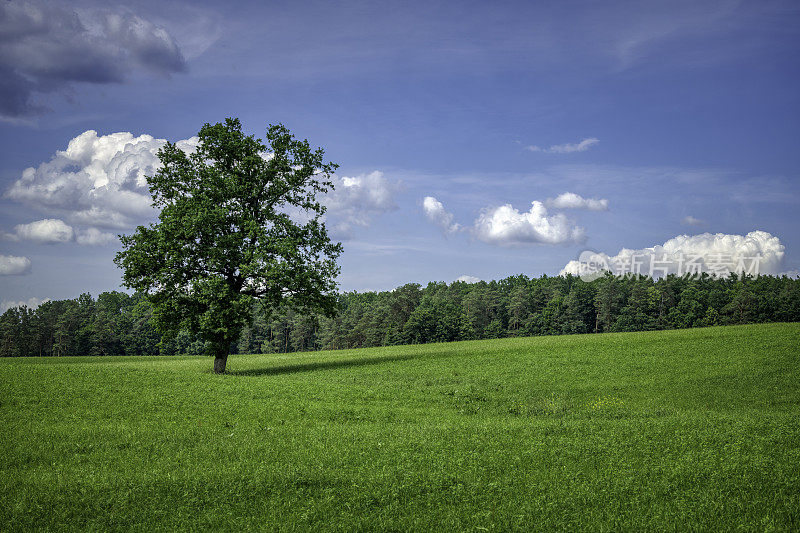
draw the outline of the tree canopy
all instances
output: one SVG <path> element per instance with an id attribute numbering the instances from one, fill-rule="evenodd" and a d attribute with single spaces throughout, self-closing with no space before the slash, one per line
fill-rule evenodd
<path id="1" fill-rule="evenodd" d="M 335 279 L 339 271 L 336 261 L 341 251 L 341 244 L 330 241 L 324 221 L 325 208 L 319 197 L 334 187 L 330 178 L 338 165 L 325 161 L 323 148 L 312 149 L 307 140 L 298 140 L 282 124 L 268 126 L 265 141 L 243 133 L 239 119 L 226 119 L 225 123 L 205 124 L 198 133 L 199 142 L 195 151 L 188 154 L 169 142 L 157 153 L 162 166 L 148 180 L 154 207 L 160 210 L 157 223 L 138 227 L 134 234 L 120 236 L 123 248 L 114 260 L 124 271 L 124 285 L 145 294 L 153 307 L 153 319 L 160 332 L 168 338 L 185 329 L 202 337 L 215 357 L 214 372 L 224 372 L 230 345 L 250 322 L 255 304 L 267 309 L 282 307 L 313 309 L 330 315 L 336 310 Z"/>

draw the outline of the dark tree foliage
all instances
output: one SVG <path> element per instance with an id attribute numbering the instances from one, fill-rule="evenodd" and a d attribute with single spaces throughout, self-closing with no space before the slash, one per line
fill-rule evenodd
<path id="1" fill-rule="evenodd" d="M 322 217 L 325 210 L 318 197 L 332 188 L 330 177 L 337 165 L 325 162 L 323 149 L 313 150 L 307 141 L 296 140 L 283 125 L 269 126 L 265 142 L 243 133 L 238 119 L 228 119 L 223 123 L 203 125 L 198 135 L 200 141 L 194 153 L 187 154 L 169 142 L 157 153 L 162 165 L 154 176 L 147 177 L 154 207 L 160 210 L 158 223 L 138 227 L 134 234 L 120 236 L 123 249 L 114 260 L 124 271 L 124 285 L 144 294 L 152 305 L 153 319 L 160 333 L 175 340 L 183 330 L 199 337 L 215 357 L 214 372 L 224 373 L 230 347 L 251 322 L 254 308 L 270 311 L 282 306 L 331 314 L 335 311 L 335 278 L 339 271 L 336 261 L 342 245 L 330 241 Z M 92 349 L 104 354 L 116 342 L 106 324 L 99 321 L 92 329 L 105 344 L 92 343 Z"/>
<path id="2" fill-rule="evenodd" d="M 656 280 L 647 277 L 603 278 L 587 283 L 573 276 L 533 278 L 518 275 L 498 282 L 454 283 L 407 284 L 392 291 L 336 294 L 336 313 L 330 316 L 285 304 L 271 312 L 253 303 L 253 319 L 243 327 L 234 345 L 238 353 L 265 353 L 350 348 L 517 336 L 667 329 L 761 322 L 800 322 L 800 280 L 773 276 L 716 278 L 705 276 L 691 278 L 671 276 Z M 102 293 L 95 302 L 87 293 L 76 299 L 48 302 L 33 310 L 23 307 L 8 309 L 0 318 L 0 356 L 197 354 L 208 350 L 209 342 L 196 332 L 183 328 L 170 341 L 159 343 L 160 335 L 154 321 L 154 308 L 143 294 Z"/>

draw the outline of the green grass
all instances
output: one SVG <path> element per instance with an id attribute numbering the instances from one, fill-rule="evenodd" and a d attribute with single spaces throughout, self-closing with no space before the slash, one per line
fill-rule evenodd
<path id="1" fill-rule="evenodd" d="M 774 324 L 641 333 L 529 338 L 281 355 L 239 355 L 228 360 L 229 376 L 212 375 L 207 357 L 14 359 L 0 361 L 0 530 L 45 529 L 127 529 L 437 530 L 800 530 L 800 324 Z"/>

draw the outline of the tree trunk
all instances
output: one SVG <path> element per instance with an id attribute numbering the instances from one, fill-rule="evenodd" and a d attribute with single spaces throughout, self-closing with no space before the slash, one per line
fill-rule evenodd
<path id="1" fill-rule="evenodd" d="M 214 363 L 214 373 L 219 374 L 223 374 L 225 373 L 230 344 L 226 338 L 222 338 L 215 342 L 214 351 L 215 356 Z"/>

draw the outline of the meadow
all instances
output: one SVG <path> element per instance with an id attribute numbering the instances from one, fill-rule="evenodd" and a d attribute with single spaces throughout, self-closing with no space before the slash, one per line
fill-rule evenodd
<path id="1" fill-rule="evenodd" d="M 800 530 L 800 323 L 717 327 L 652 332 L 519 338 L 278 355 L 233 355 L 225 376 L 211 374 L 211 358 L 199 356 L 140 357 L 7 358 L 0 361 L 0 530 L 42 529 L 143 530 L 209 529 L 232 530 L 594 530 Z"/>

